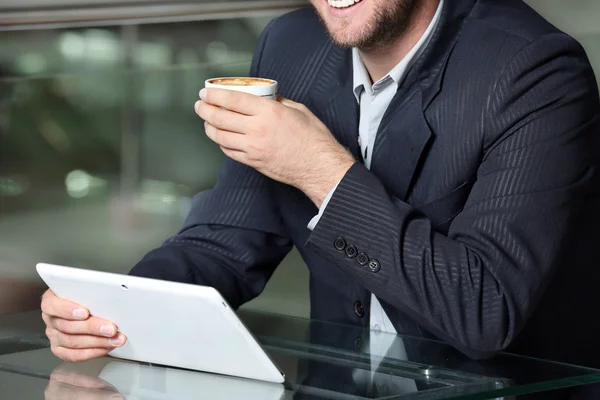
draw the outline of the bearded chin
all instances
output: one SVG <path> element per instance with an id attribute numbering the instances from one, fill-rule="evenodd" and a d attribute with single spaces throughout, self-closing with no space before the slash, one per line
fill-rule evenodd
<path id="1" fill-rule="evenodd" d="M 370 50 L 384 47 L 402 35 L 407 29 L 421 1 L 422 0 L 383 0 L 384 3 L 390 3 L 378 8 L 373 18 L 368 22 L 366 27 L 360 33 L 352 35 L 352 33 L 347 31 L 349 24 L 343 26 L 336 32 L 332 32 L 327 25 L 322 15 L 318 13 L 321 22 L 328 32 L 333 43 L 342 48 L 358 48 L 364 50 Z M 377 0 L 365 0 L 368 1 L 379 1 Z"/>

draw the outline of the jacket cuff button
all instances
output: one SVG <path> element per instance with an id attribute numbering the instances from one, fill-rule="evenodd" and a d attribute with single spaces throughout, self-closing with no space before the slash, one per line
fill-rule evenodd
<path id="1" fill-rule="evenodd" d="M 334 242 L 334 246 L 336 250 L 340 251 L 344 251 L 346 248 L 346 241 L 341 237 L 337 237 Z"/>
<path id="2" fill-rule="evenodd" d="M 346 249 L 345 252 L 348 258 L 354 258 L 357 256 L 358 252 L 357 248 L 353 245 L 349 245 Z"/>
<path id="3" fill-rule="evenodd" d="M 368 264 L 370 271 L 376 273 L 380 271 L 381 267 L 381 266 L 378 260 L 372 259 Z"/>
<path id="4" fill-rule="evenodd" d="M 364 253 L 359 253 L 357 257 L 357 262 L 358 262 L 360 266 L 364 266 L 368 264 L 369 262 L 369 257 Z"/>

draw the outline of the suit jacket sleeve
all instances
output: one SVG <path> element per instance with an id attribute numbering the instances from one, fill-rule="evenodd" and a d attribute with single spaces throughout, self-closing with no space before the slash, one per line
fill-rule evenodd
<path id="1" fill-rule="evenodd" d="M 291 248 L 291 242 L 283 227 L 280 215 L 272 194 L 273 181 L 253 169 L 226 158 L 215 187 L 194 197 L 191 210 L 180 232 L 165 242 L 162 246 L 147 254 L 131 271 L 131 275 L 211 286 L 217 289 L 235 309 L 260 294 L 275 269 Z M 259 76 L 260 59 L 269 31 L 269 25 L 262 34 L 253 59 L 250 76 Z"/>
<path id="2" fill-rule="evenodd" d="M 560 33 L 534 40 L 518 52 L 500 75 L 487 107 L 482 160 L 478 168 L 476 180 L 463 210 L 453 221 L 447 235 L 436 232 L 428 218 L 388 193 L 377 177 L 358 163 L 351 168 L 338 187 L 307 243 L 351 274 L 369 290 L 431 332 L 474 358 L 486 357 L 507 347 L 526 323 L 556 268 L 559 256 L 572 232 L 586 198 L 598 189 L 599 109 L 596 82 L 583 49 L 572 39 Z M 338 236 L 380 262 L 380 271 L 375 273 L 335 249 L 334 242 Z"/>

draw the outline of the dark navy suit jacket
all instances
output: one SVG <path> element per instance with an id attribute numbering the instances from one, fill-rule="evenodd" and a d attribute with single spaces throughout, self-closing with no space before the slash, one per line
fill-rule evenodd
<path id="1" fill-rule="evenodd" d="M 597 84 L 584 50 L 575 40 L 556 29 L 520 0 L 446 0 L 441 21 L 428 48 L 408 73 L 379 126 L 370 172 L 358 161 L 343 178 L 313 233 L 306 226 L 318 210 L 301 191 L 274 181 L 245 166 L 227 159 L 214 189 L 198 194 L 183 229 L 143 259 L 130 273 L 148 277 L 214 286 L 235 308 L 260 294 L 272 273 L 294 245 L 310 269 L 311 318 L 368 327 L 370 294 L 377 295 L 398 332 L 441 339 L 473 358 L 488 357 L 502 350 L 597 365 L 600 325 L 595 307 L 600 305 L 600 111 Z M 333 45 L 313 9 L 303 9 L 272 21 L 262 34 L 253 59 L 251 75 L 279 80 L 281 95 L 304 104 L 325 123 L 338 140 L 358 157 L 358 107 L 352 92 L 352 51 Z"/>

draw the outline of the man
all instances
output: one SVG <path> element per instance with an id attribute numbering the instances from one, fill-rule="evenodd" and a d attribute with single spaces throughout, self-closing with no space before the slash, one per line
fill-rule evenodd
<path id="1" fill-rule="evenodd" d="M 600 172 L 598 163 L 600 111 L 596 81 L 585 54 L 577 42 L 546 22 L 520 0 L 358 0 L 312 0 L 313 7 L 281 17 L 266 27 L 253 58 L 251 75 L 279 80 L 282 98 L 275 101 L 222 90 L 203 90 L 194 109 L 205 122 L 206 132 L 228 156 L 213 190 L 197 195 L 183 230 L 144 258 L 132 271 L 133 275 L 213 286 L 236 308 L 260 294 L 277 265 L 295 245 L 311 270 L 311 318 L 441 339 L 474 359 L 489 357 L 501 350 L 597 366 L 598 321 L 587 310 L 600 300 L 599 277 Z M 63 301 L 48 291 L 41 303 L 54 354 L 69 361 L 100 357 L 125 340 L 110 322 L 90 317 L 86 309 Z"/>

